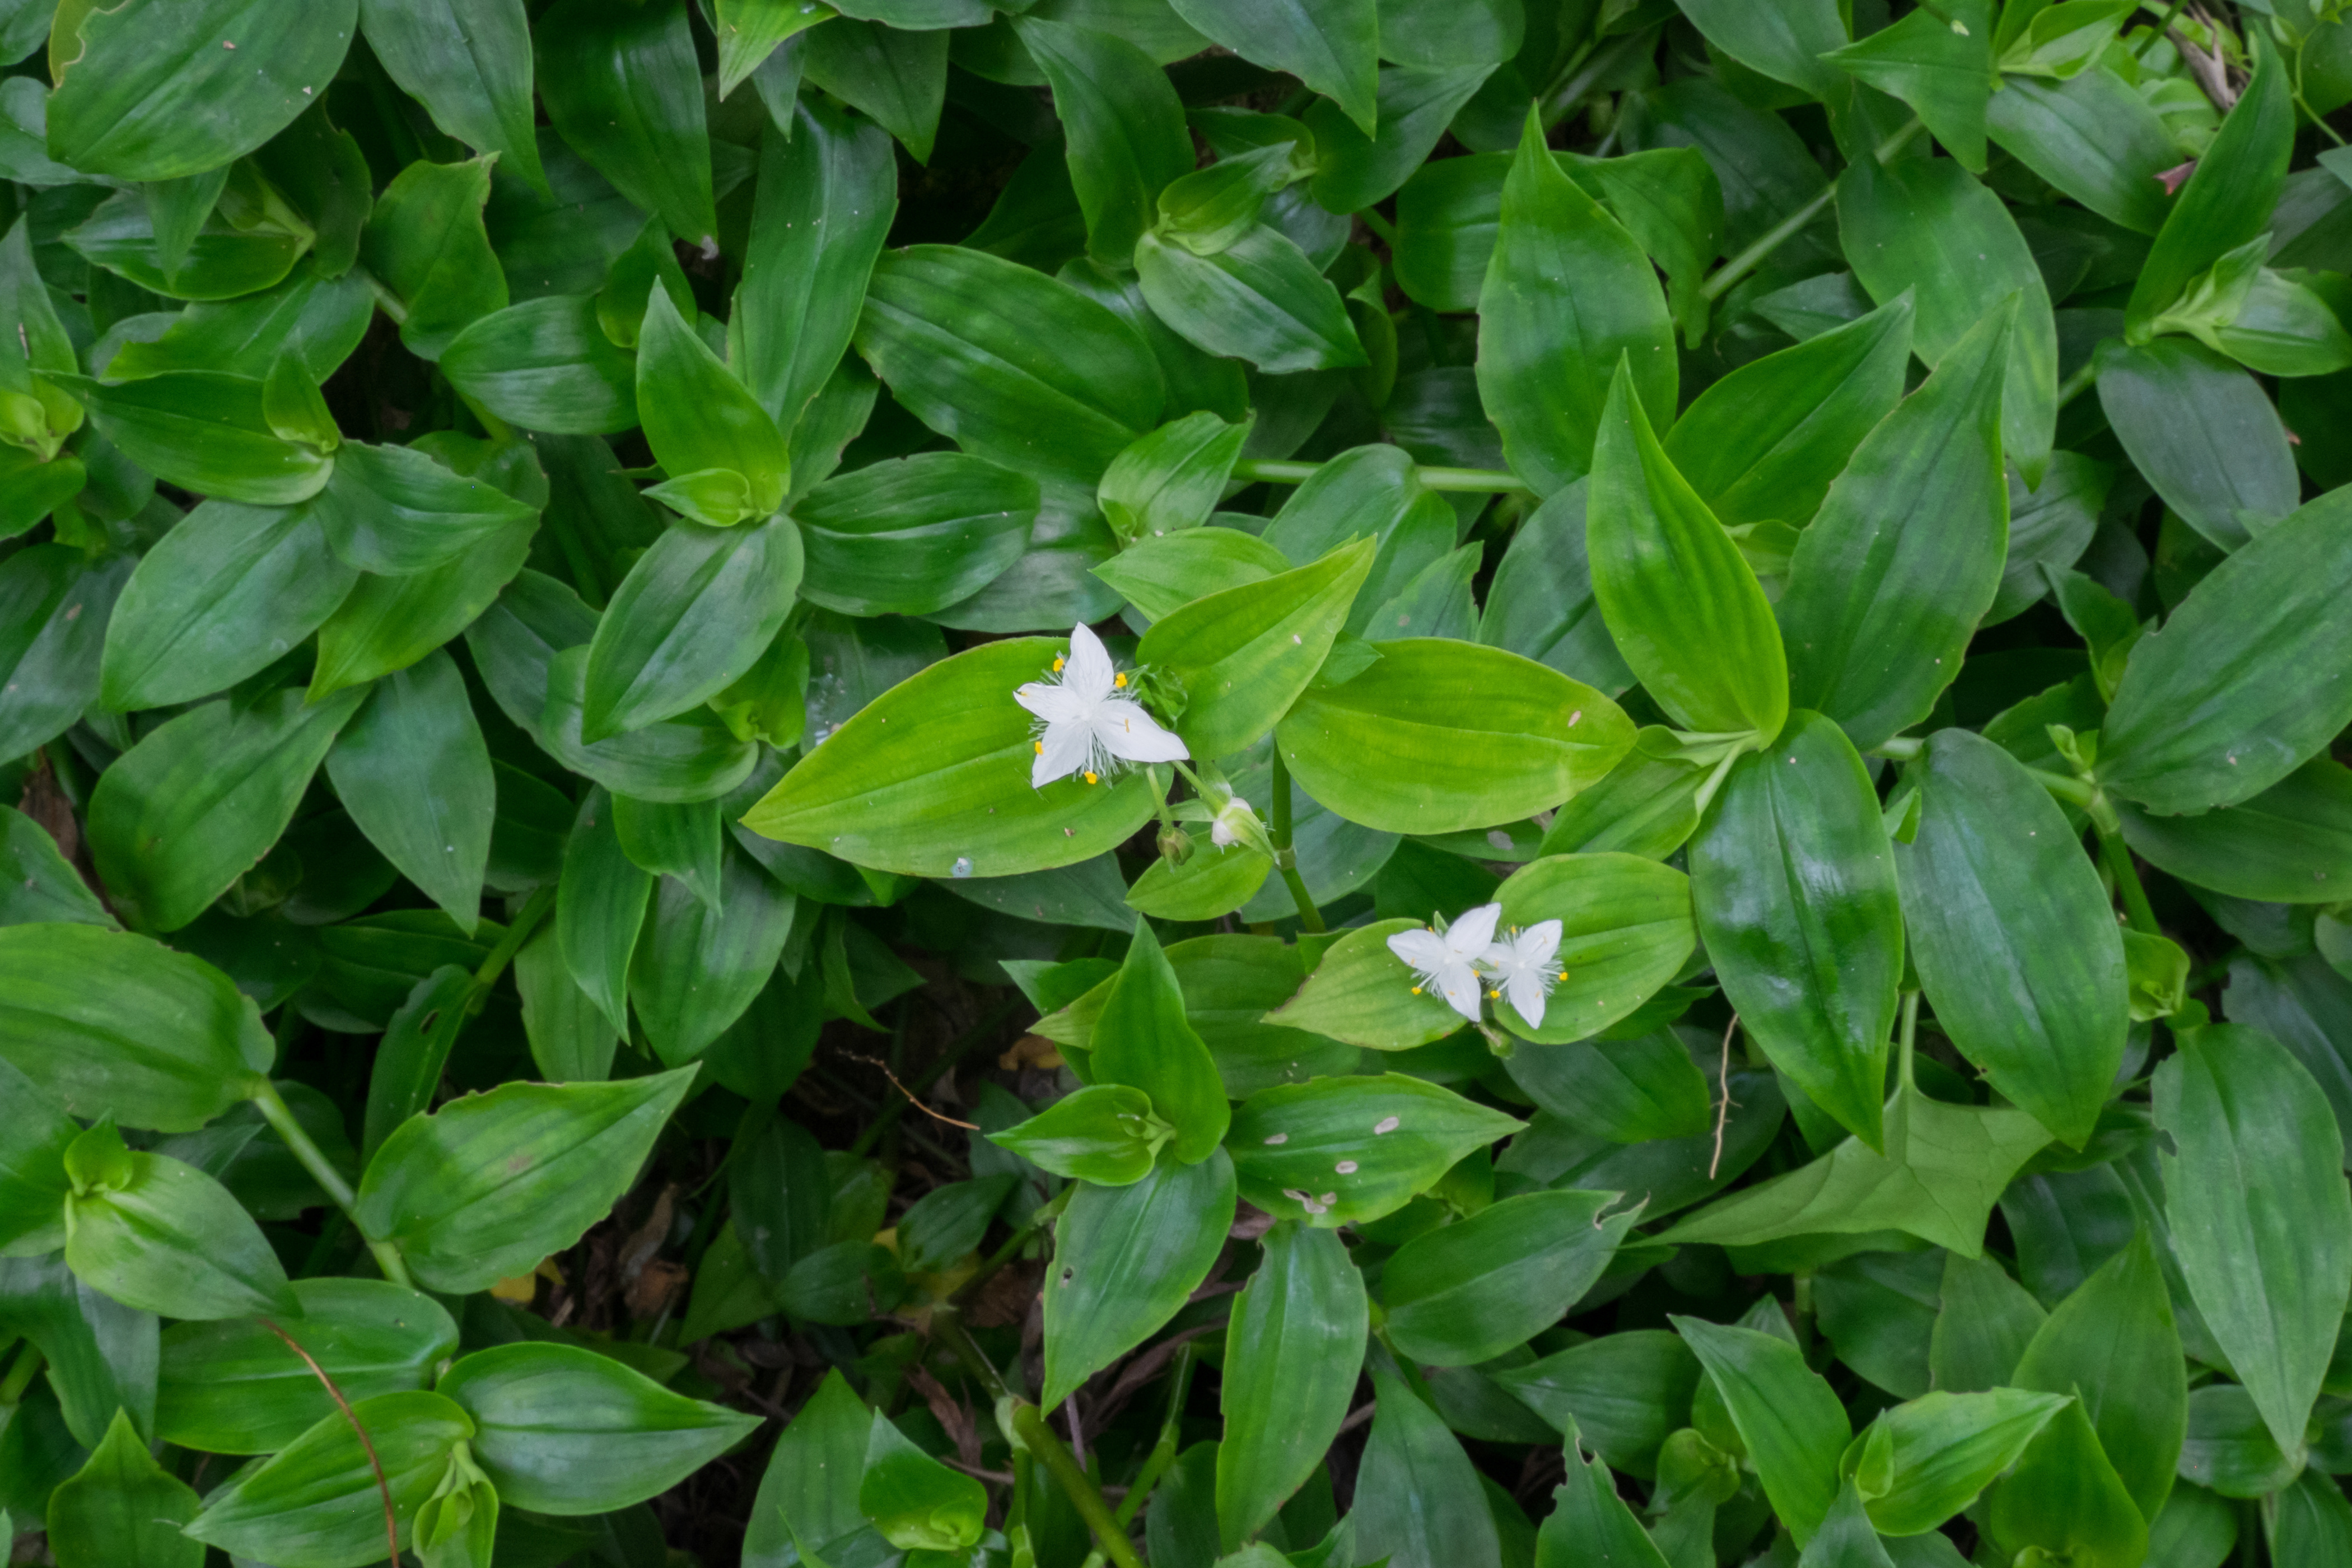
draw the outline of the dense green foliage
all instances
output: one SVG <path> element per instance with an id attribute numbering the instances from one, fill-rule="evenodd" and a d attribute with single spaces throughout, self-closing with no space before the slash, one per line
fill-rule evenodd
<path id="1" fill-rule="evenodd" d="M 2254 1568 L 2352 1564 L 2352 24 L 2330 0 L 0 0 L 0 1541 L 54 1568 Z"/>

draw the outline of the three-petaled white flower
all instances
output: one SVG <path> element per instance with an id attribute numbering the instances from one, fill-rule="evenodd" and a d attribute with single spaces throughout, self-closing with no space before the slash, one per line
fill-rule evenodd
<path id="1" fill-rule="evenodd" d="M 1482 959 L 1495 984 L 1489 994 L 1507 999 L 1530 1026 L 1540 1027 L 1545 1012 L 1547 996 L 1558 980 L 1566 978 L 1565 972 L 1557 968 L 1557 956 L 1562 931 L 1562 922 L 1555 918 L 1506 932 L 1505 939 L 1487 947 Z"/>
<path id="2" fill-rule="evenodd" d="M 1160 763 L 1190 758 L 1184 742 L 1163 728 L 1141 705 L 1118 693 L 1127 689 L 1128 676 L 1115 671 L 1110 657 L 1098 637 L 1082 624 L 1073 628 L 1068 659 L 1055 659 L 1056 680 L 1026 683 L 1013 693 L 1017 701 L 1040 721 L 1032 771 L 1033 788 L 1077 773 L 1090 784 L 1113 771 L 1118 762 Z"/>
<path id="3" fill-rule="evenodd" d="M 1443 933 L 1424 928 L 1399 932 L 1387 938 L 1390 950 L 1415 972 L 1422 983 L 1416 992 L 1433 985 L 1448 1005 L 1471 1022 L 1479 1021 L 1481 980 L 1477 965 L 1489 950 L 1501 907 L 1497 901 L 1465 911 Z"/>

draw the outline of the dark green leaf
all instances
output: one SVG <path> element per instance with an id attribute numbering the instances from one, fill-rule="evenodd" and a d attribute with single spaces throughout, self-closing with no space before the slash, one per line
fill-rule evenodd
<path id="1" fill-rule="evenodd" d="M 947 78 L 948 36 L 941 30 L 906 31 L 862 19 L 845 17 L 811 32 L 802 59 L 809 81 L 861 110 L 898 139 L 919 163 L 929 163 L 940 116 Z"/>
<path id="2" fill-rule="evenodd" d="M 1124 38 L 1082 26 L 1031 18 L 1015 23 L 1021 42 L 1051 85 L 1055 113 L 1065 126 L 1073 186 L 1087 222 L 1089 253 L 1108 267 L 1128 266 L 1137 240 L 1152 221 L 1160 188 L 1192 171 L 1194 156 L 1176 90 L 1150 56 Z"/>
<path id="3" fill-rule="evenodd" d="M 493 0 L 481 5 L 452 0 L 361 0 L 360 23 L 377 58 L 401 89 L 423 102 L 437 126 L 449 136 L 500 158 L 502 163 L 541 190 L 549 188 L 538 154 L 531 105 L 531 58 L 529 26 L 520 0 Z"/>
<path id="4" fill-rule="evenodd" d="M 411 163 L 378 198 L 362 242 L 362 258 L 372 273 L 406 305 L 401 327 L 402 342 L 420 358 L 436 359 L 467 324 L 509 306 L 508 283 L 483 226 L 482 208 L 491 189 L 488 160 L 478 159 L 463 164 Z M 494 30 L 499 8 L 490 8 Z"/>
<path id="5" fill-rule="evenodd" d="M 1211 1156 L 1223 1140 L 1232 1117 L 1225 1092 L 1207 1047 L 1184 1016 L 1184 999 L 1174 973 L 1148 921 L 1139 921 L 1119 975 L 1114 980 L 1090 1038 L 1094 1073 L 1104 1081 L 1127 1084 L 1148 1094 L 1154 1111 L 1177 1130 L 1171 1149 L 1178 1161 L 1190 1165 Z"/>
<path id="6" fill-rule="evenodd" d="M 1376 128 L 1378 16 L 1374 0 L 1279 0 L 1268 5 L 1246 0 L 1170 0 L 1178 16 L 1214 42 L 1268 68 L 1293 74 L 1312 89 L 1333 98 L 1368 135 Z"/>
<path id="7" fill-rule="evenodd" d="M 806 598 L 850 615 L 929 614 L 969 598 L 1011 565 L 1027 546 L 1040 500 L 1034 481 L 985 461 L 953 454 L 935 453 L 872 465 L 825 481 L 795 501 L 791 510 L 807 551 Z"/>
<path id="8" fill-rule="evenodd" d="M 2178 338 L 2165 338 L 2136 347 L 2111 340 L 2100 345 L 2096 361 L 2101 407 L 2136 466 L 2180 519 L 2224 551 L 2236 550 L 2296 509 L 2301 489 L 2285 429 L 2255 380 L 2207 346 Z"/>
<path id="9" fill-rule="evenodd" d="M 2065 1405 L 2034 1441 L 2017 1468 L 1992 1490 L 1986 1517 L 1989 1533 L 2000 1550 L 2019 1553 L 2038 1546 L 2047 1557 L 2095 1568 L 2121 1568 L 2146 1561 L 2148 1530 L 2105 1453 L 2080 1402 Z"/>
<path id="10" fill-rule="evenodd" d="M 1281 1222 L 1263 1238 L 1264 1260 L 1234 1303 L 1227 1331 L 1221 1399 L 1224 1426 L 1216 1462 L 1217 1516 L 1223 1543 L 1235 1547 L 1256 1533 L 1317 1468 L 1345 1417 L 1361 1367 L 1369 1312 L 1362 1279 L 1336 1233 Z"/>
<path id="11" fill-rule="evenodd" d="M 1379 1076 L 1337 1077 L 1262 1089 L 1235 1111 L 1227 1141 L 1242 1196 L 1281 1219 L 1305 1216 L 1315 1228 L 1331 1228 L 1385 1216 L 1433 1184 L 1465 1154 L 1521 1127 L 1508 1116 L 1420 1079 L 1389 1072 Z M 1342 1161 L 1358 1167 L 1343 1174 L 1336 1169 Z"/>
<path id="12" fill-rule="evenodd" d="M 1369 363 L 1337 289 L 1293 239 L 1263 222 L 1229 246 L 1207 257 L 1146 233 L 1135 246 L 1135 262 L 1144 297 L 1159 318 L 1191 344 L 1210 354 L 1244 359 L 1268 374 L 1358 367 Z"/>
<path id="13" fill-rule="evenodd" d="M 1996 82 L 1991 37 L 1933 12 L 1918 10 L 1832 53 L 1827 58 L 1860 81 L 1899 99 L 1914 110 L 1929 132 L 1965 167 L 1980 174 L 1985 169 L 1987 106 Z"/>
<path id="14" fill-rule="evenodd" d="M 772 975 L 798 913 L 795 897 L 774 884 L 740 849 L 730 846 L 723 851 L 719 900 L 706 902 L 674 877 L 657 882 L 649 925 L 634 956 L 629 990 L 649 1041 L 664 1062 L 679 1067 L 698 1057 L 748 1009 Z"/>
<path id="15" fill-rule="evenodd" d="M 1373 1373 L 1376 1412 L 1357 1472 L 1357 1501 L 1351 1514 L 1360 1541 L 1373 1552 L 1385 1552 L 1391 1568 L 1499 1568 L 1502 1561 L 1496 1523 L 1479 1487 L 1477 1469 L 1441 1418 L 1393 1373 L 1381 1369 Z"/>
<path id="16" fill-rule="evenodd" d="M 704 118 L 702 80 L 686 7 L 673 5 L 615 8 L 594 0 L 566 0 L 540 16 L 535 31 L 538 83 L 551 122 L 567 142 L 638 207 L 658 216 L 670 232 L 690 243 L 711 243 L 715 232 L 710 147 Z"/>
<path id="17" fill-rule="evenodd" d="M 282 1265 L 254 1221 L 219 1182 L 181 1161 L 149 1152 L 125 1152 L 110 1123 L 102 1123 L 67 1150 L 67 1169 L 78 1190 L 67 1199 L 66 1260 L 76 1275 L 128 1307 L 194 1320 L 236 1317 L 257 1311 L 292 1313 L 299 1310 Z M 104 1172 L 87 1178 L 77 1170 L 76 1156 L 91 1141 L 111 1141 L 116 1158 Z"/>
<path id="18" fill-rule="evenodd" d="M 629 572 L 600 622 L 587 655 L 582 736 L 590 744 L 679 715 L 722 691 L 748 670 L 782 625 L 800 578 L 803 552 L 800 532 L 788 519 L 772 518 L 763 522 L 722 530 L 681 521 L 667 531 Z"/>
<path id="19" fill-rule="evenodd" d="M 262 381 L 209 371 L 174 371 L 116 387 L 62 374 L 55 378 L 86 402 L 95 426 L 135 462 L 164 479 L 216 499 L 262 505 L 292 505 L 318 493 L 329 480 L 333 459 L 312 447 L 283 439 L 272 431 L 264 413 Z"/>
<path id="20" fill-rule="evenodd" d="M 2095 68 L 2061 81 L 2007 76 L 1989 101 L 1987 118 L 1991 138 L 2034 173 L 2094 212 L 2136 233 L 2153 235 L 2163 226 L 2169 210 L 2160 174 L 2177 163 L 2182 150 L 2154 107 L 2116 74 Z"/>
<path id="21" fill-rule="evenodd" d="M 488 535 L 459 555 L 423 572 L 395 578 L 365 574 L 321 629 L 309 692 L 312 702 L 413 664 L 459 634 L 488 608 L 527 558 L 537 526 L 537 517 L 527 515 L 505 531 Z"/>
<path id="22" fill-rule="evenodd" d="M 1044 1289 L 1045 1357 L 1043 1404 L 1056 1405 L 1088 1377 L 1161 1328 L 1200 1284 L 1223 1245 L 1234 1211 L 1234 1164 L 1221 1150 L 1197 1163 L 1185 1165 L 1168 1153 L 1144 1180 L 1121 1188 L 1079 1187 L 1056 1227 L 1056 1245 Z"/>
<path id="23" fill-rule="evenodd" d="M 1528 1194 L 1496 1204 L 1466 1220 L 1429 1233 L 1407 1244 L 1383 1268 L 1380 1287 L 1391 1338 L 1398 1351 L 1423 1365 L 1463 1366 L 1489 1360 L 1518 1345 L 1558 1319 L 1562 1304 L 1578 1300 L 1606 1268 L 1622 1237 L 1639 1216 L 1639 1205 L 1610 1214 L 1621 1194 L 1553 1191 Z"/>
<path id="24" fill-rule="evenodd" d="M 63 1564 L 108 1564 L 114 1568 L 203 1568 L 204 1543 L 183 1533 L 181 1528 L 195 1518 L 202 1506 L 194 1489 L 158 1465 L 125 1412 L 117 1410 L 102 1441 L 81 1469 L 52 1493 L 46 1520 L 51 1549 Z"/>
<path id="25" fill-rule="evenodd" d="M 2134 284 L 2126 309 L 2126 331 L 2134 341 L 2146 342 L 2156 318 L 2175 303 L 2190 283 L 2222 256 L 2263 234 L 2270 226 L 2292 151 L 2295 120 L 2286 67 L 2276 47 L 2251 46 L 2254 59 L 2253 76 L 2174 198 L 2153 247 Z"/>
<path id="26" fill-rule="evenodd" d="M 351 443 L 338 449 L 332 477 L 310 507 L 339 556 L 350 565 L 373 574 L 409 575 L 440 566 L 499 534 L 536 521 L 536 509 L 513 499 L 485 480 L 461 476 L 417 448 Z"/>
<path id="27" fill-rule="evenodd" d="M 1847 1415 L 1825 1382 L 1813 1373 L 1793 1343 L 1753 1330 L 1716 1325 L 1687 1316 L 1671 1320 L 1706 1371 L 1780 1519 L 1800 1542 L 1810 1540 L 1829 1511 L 1838 1490 L 1838 1461 L 1852 1435 Z"/>
<path id="28" fill-rule="evenodd" d="M 637 423 L 634 356 L 613 343 L 600 329 L 593 300 L 576 295 L 530 300 L 480 319 L 463 331 L 442 353 L 438 367 L 455 387 L 493 414 L 531 431 L 589 436 L 629 429 Z"/>
<path id="29" fill-rule="evenodd" d="M 328 774 L 347 812 L 387 858 L 469 932 L 476 921 L 497 805 L 488 753 L 456 664 L 437 650 L 417 665 L 382 679 L 339 735 L 325 760 Z"/>
<path id="30" fill-rule="evenodd" d="M 1680 1338 L 1663 1330 L 1626 1330 L 1575 1344 L 1523 1366 L 1496 1371 L 1495 1380 L 1563 1433 L 1573 1424 L 1582 1440 L 1616 1468 L 1646 1477 L 1654 1472 L 1659 1448 L 1674 1430 L 1686 1425 L 1702 1368 Z"/>
<path id="31" fill-rule="evenodd" d="M 446 1470 L 451 1449 L 474 1436 L 473 1424 L 457 1405 L 436 1393 L 406 1390 L 356 1401 L 348 1418 L 340 1411 L 323 1418 L 267 1462 L 238 1474 L 187 1528 L 189 1534 L 242 1556 L 256 1555 L 290 1568 L 355 1568 L 382 1553 L 386 1539 L 380 1486 L 390 1491 L 404 1545 L 417 1510 L 432 1495 Z"/>

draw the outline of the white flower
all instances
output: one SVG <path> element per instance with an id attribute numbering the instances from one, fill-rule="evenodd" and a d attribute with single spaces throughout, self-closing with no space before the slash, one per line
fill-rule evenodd
<path id="1" fill-rule="evenodd" d="M 1033 788 L 1077 773 L 1090 784 L 1114 770 L 1118 762 L 1158 763 L 1190 758 L 1182 740 L 1162 728 L 1140 704 L 1115 693 L 1127 688 L 1127 675 L 1116 672 L 1102 642 L 1082 624 L 1073 628 L 1069 658 L 1055 660 L 1058 680 L 1024 684 L 1014 694 L 1017 701 L 1041 721 L 1032 773 Z"/>
<path id="2" fill-rule="evenodd" d="M 1262 823 L 1248 802 L 1237 795 L 1231 797 L 1216 813 L 1212 823 L 1211 840 L 1219 850 L 1241 843 L 1271 858 L 1273 847 Z"/>
<path id="3" fill-rule="evenodd" d="M 1540 1027 L 1544 1016 L 1547 997 L 1557 981 L 1567 977 L 1556 965 L 1562 928 L 1561 921 L 1551 918 L 1522 930 L 1514 928 L 1502 942 L 1488 946 L 1482 957 L 1496 983 L 1490 994 L 1504 997 L 1530 1026 Z"/>
<path id="4" fill-rule="evenodd" d="M 1433 984 L 1446 1002 L 1465 1017 L 1475 1023 L 1480 1018 L 1480 974 L 1475 966 L 1489 948 L 1501 906 L 1497 901 L 1465 911 L 1444 933 L 1426 929 L 1401 931 L 1388 938 L 1389 949 L 1413 970 L 1423 984 L 1414 987 L 1416 994 Z"/>

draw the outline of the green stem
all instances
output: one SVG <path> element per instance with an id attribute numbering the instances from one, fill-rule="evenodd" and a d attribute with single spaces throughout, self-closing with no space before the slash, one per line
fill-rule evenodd
<path id="1" fill-rule="evenodd" d="M 1914 1073 L 1916 1034 L 1921 993 L 1916 989 L 1905 991 L 1902 995 L 1900 1032 L 1898 1042 L 1899 1083 L 1906 1089 L 1916 1089 Z"/>
<path id="2" fill-rule="evenodd" d="M 1156 1445 L 1138 1473 L 1116 1512 L 1116 1520 L 1124 1532 L 1175 1458 L 1181 1439 L 1181 1424 L 1194 1363 L 1192 1344 L 1189 1342 L 1178 1348 L 1171 1372 L 1171 1396 L 1167 1415 Z"/>
<path id="3" fill-rule="evenodd" d="M 2057 406 L 2063 408 L 2095 384 L 2097 377 L 2095 357 L 2088 361 L 2059 385 L 2057 395 Z"/>
<path id="4" fill-rule="evenodd" d="M 1703 818 L 1713 798 L 1719 791 L 1732 766 L 1747 752 L 1747 748 L 1736 748 L 1727 752 L 1697 792 L 1694 801 L 1695 816 Z"/>
<path id="5" fill-rule="evenodd" d="M 261 1079 L 250 1098 L 268 1122 L 324 1192 L 366 1237 L 365 1227 L 357 1221 L 354 1191 L 302 1128 L 272 1082 Z M 366 1242 L 387 1279 L 394 1284 L 415 1288 L 396 1245 L 370 1239 Z"/>
<path id="6" fill-rule="evenodd" d="M 1268 833 L 1276 850 L 1275 860 L 1298 908 L 1303 930 L 1319 933 L 1328 929 L 1297 868 L 1292 837 L 1292 803 L 1288 771 L 1278 746 L 1271 746 L 1271 820 Z"/>
<path id="7" fill-rule="evenodd" d="M 1710 275 L 1700 287 L 1700 297 L 1711 302 L 1720 298 L 1782 245 L 1807 226 L 1834 201 L 1835 186 L 1831 184 Z M 1916 118 L 1881 142 L 1874 155 L 1882 162 L 1909 142 L 1923 127 Z"/>
<path id="8" fill-rule="evenodd" d="M 2131 930 L 2148 935 L 2159 935 L 2159 927 L 2130 852 L 2119 831 L 2095 825 L 2104 860 L 2115 877 Z"/>
<path id="9" fill-rule="evenodd" d="M 1017 1437 L 1045 1464 L 1089 1529 L 1104 1555 L 1119 1568 L 1144 1568 L 1143 1563 L 1099 1489 L 1079 1467 L 1034 1405 L 1023 1401 L 1013 1404 L 1012 1421 Z"/>
<path id="10" fill-rule="evenodd" d="M 0 1384 L 0 1409 L 12 1407 L 19 1403 L 34 1379 L 45 1364 L 45 1355 L 37 1346 L 27 1341 L 21 1346 L 15 1363 Z"/>
<path id="11" fill-rule="evenodd" d="M 1630 54 L 1654 47 L 1660 29 L 1652 28 L 1623 36 L 1574 58 L 1547 90 L 1538 110 L 1541 121 L 1548 130 L 1561 121 L 1592 89 Z"/>
<path id="12" fill-rule="evenodd" d="M 1421 483 L 1427 489 L 1469 493 L 1534 493 L 1532 488 L 1515 475 L 1501 471 L 1423 466 L 1416 470 Z M 1260 459 L 1243 459 L 1234 464 L 1231 476 L 1234 480 L 1289 484 L 1304 483 L 1324 466 L 1316 462 Z"/>
<path id="13" fill-rule="evenodd" d="M 2077 777 L 2054 773 L 2029 767 L 2025 772 L 2053 796 L 2088 811 L 2097 797 L 2097 789 L 2086 780 Z"/>
<path id="14" fill-rule="evenodd" d="M 479 1005 L 524 944 L 554 905 L 557 890 L 551 886 L 544 886 L 532 892 L 500 941 L 476 973 L 467 1004 L 469 1011 Z"/>
<path id="15" fill-rule="evenodd" d="M 1398 243 L 1397 230 L 1390 222 L 1370 207 L 1365 207 L 1355 214 L 1370 230 L 1393 250 Z"/>
<path id="16" fill-rule="evenodd" d="M 2141 39 L 2133 51 L 2135 58 L 2144 58 L 2153 42 L 2166 35 L 2185 7 L 2186 0 L 2173 0 L 2157 26 Z"/>

